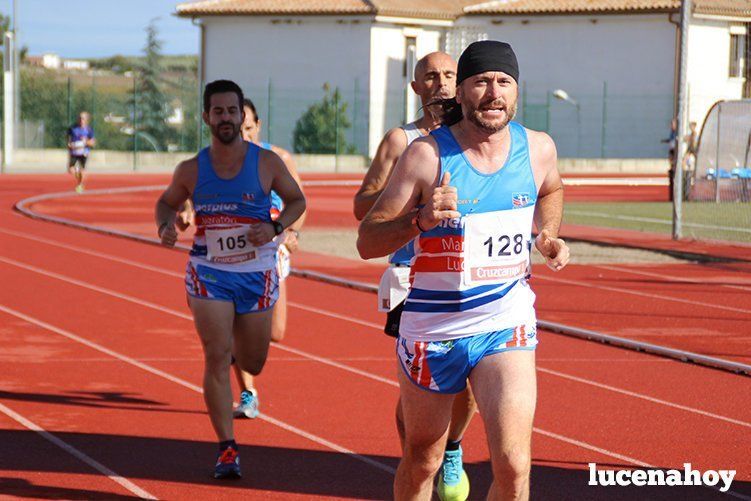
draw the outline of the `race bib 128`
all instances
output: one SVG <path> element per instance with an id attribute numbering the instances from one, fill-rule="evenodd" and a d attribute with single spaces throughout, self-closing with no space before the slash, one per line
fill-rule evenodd
<path id="1" fill-rule="evenodd" d="M 466 215 L 464 219 L 464 282 L 468 285 L 478 285 L 490 283 L 502 283 L 525 277 L 528 272 L 531 229 L 534 207 L 527 208 Z"/>

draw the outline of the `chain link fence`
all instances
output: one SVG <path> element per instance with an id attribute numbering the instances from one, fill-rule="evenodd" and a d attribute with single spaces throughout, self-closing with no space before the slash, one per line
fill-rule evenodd
<path id="1" fill-rule="evenodd" d="M 21 116 L 16 128 L 16 149 L 66 149 L 66 129 L 74 123 L 79 112 L 84 110 L 90 113 L 99 151 L 131 152 L 133 168 L 138 168 L 138 153 L 194 152 L 208 143 L 209 132 L 201 119 L 198 80 L 193 72 L 176 72 L 161 74 L 159 82 L 163 102 L 158 117 L 154 118 L 153 101 L 140 90 L 136 74 L 117 75 L 105 72 L 62 73 L 36 68 L 24 68 L 21 80 Z M 603 83 L 600 92 L 570 97 L 553 89 L 542 89 L 521 81 L 517 119 L 529 128 L 549 132 L 556 142 L 560 158 L 667 158 L 668 146 L 663 140 L 669 135 L 669 124 L 673 110 L 673 96 L 614 95 L 608 92 L 607 83 Z M 245 94 L 255 102 L 261 120 L 263 140 L 275 144 L 295 153 L 370 156 L 370 126 L 380 121 L 386 130 L 404 123 L 407 118 L 407 89 L 370 97 L 366 83 L 354 79 L 350 85 L 333 88 L 324 82 L 303 87 L 282 85 L 270 80 L 245 89 Z M 379 120 L 371 120 L 371 113 L 379 114 Z"/>

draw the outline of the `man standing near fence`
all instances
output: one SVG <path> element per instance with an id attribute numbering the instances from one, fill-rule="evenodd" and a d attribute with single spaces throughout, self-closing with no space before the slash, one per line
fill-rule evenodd
<path id="1" fill-rule="evenodd" d="M 83 192 L 84 186 L 84 174 L 88 158 L 91 148 L 95 146 L 95 141 L 93 129 L 90 125 L 90 116 L 88 112 L 83 111 L 79 113 L 77 122 L 68 129 L 66 133 L 69 156 L 68 163 L 68 172 L 73 174 L 76 180 L 76 185 L 75 190 L 79 193 Z"/>
<path id="2" fill-rule="evenodd" d="M 409 293 L 404 308 L 397 346 L 397 364 L 405 431 L 405 447 L 395 478 L 394 499 L 430 499 L 433 479 L 441 464 L 455 394 L 463 390 L 469 378 L 485 426 L 494 477 L 488 499 L 528 499 L 531 462 L 531 434 L 536 401 L 535 348 L 537 343 L 534 295 L 529 284 L 532 225 L 536 223 L 539 233 L 534 243 L 552 269 L 560 270 L 568 263 L 568 246 L 557 237 L 563 210 L 563 187 L 556 163 L 556 148 L 546 133 L 531 131 L 512 121 L 517 107 L 519 67 L 511 45 L 496 41 L 481 41 L 469 45 L 458 62 L 456 99 L 448 102 L 443 126 L 413 143 L 400 158 L 388 185 L 359 227 L 358 250 L 366 260 L 392 252 L 412 240 L 416 250 Z"/>
<path id="3" fill-rule="evenodd" d="M 423 57 L 417 62 L 411 87 L 421 100 L 423 116 L 414 122 L 390 130 L 384 137 L 354 199 L 354 215 L 359 220 L 363 219 L 383 191 L 399 158 L 413 141 L 424 136 L 441 125 L 442 108 L 440 103 L 445 99 L 454 97 L 456 90 L 456 63 L 450 55 L 442 52 L 434 52 Z M 470 485 L 467 475 L 463 468 L 461 441 L 476 411 L 476 405 L 469 385 L 454 398 L 451 422 L 441 471 L 438 482 L 438 493 L 443 501 L 465 500 L 468 496 Z M 389 256 L 390 267 L 383 274 L 379 288 L 378 309 L 387 313 L 384 333 L 393 337 L 398 337 L 401 316 L 408 290 L 411 260 L 414 256 L 414 246 L 406 245 Z M 401 402 L 397 402 L 396 421 L 400 442 L 404 446 L 404 429 Z"/>

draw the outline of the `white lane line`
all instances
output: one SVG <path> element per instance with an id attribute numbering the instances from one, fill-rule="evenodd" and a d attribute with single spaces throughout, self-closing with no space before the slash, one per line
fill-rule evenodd
<path id="1" fill-rule="evenodd" d="M 106 288 L 101 287 L 34 266 L 23 263 L 0 255 L 0 262 L 65 282 L 141 306 L 193 322 L 192 315 L 141 299 Z M 331 360 L 284 345 L 273 343 L 271 346 L 280 350 L 302 356 L 321 363 L 351 372 L 376 381 L 383 382 L 381 377 Z M 310 311 L 322 314 L 372 327 L 379 327 L 375 324 L 366 322 L 346 316 L 335 316 L 336 314 L 313 308 L 302 307 Z M 289 302 L 289 306 L 297 306 L 297 303 Z"/>
<path id="2" fill-rule="evenodd" d="M 96 253 L 84 248 L 66 244 L 39 237 L 33 237 L 11 230 L 0 228 L 0 233 L 5 233 L 14 236 L 50 245 L 112 261 L 168 276 L 183 279 L 183 274 L 165 270 L 139 262 L 102 253 Z M 534 274 L 540 279 L 580 286 L 593 288 L 657 299 L 672 301 L 744 313 L 751 313 L 751 310 L 734 308 L 716 304 L 692 301 L 665 295 L 659 295 L 607 286 L 591 284 L 586 282 L 564 279 L 538 274 Z M 303 309 L 310 308 L 296 303 L 295 307 Z M 361 325 L 370 326 L 375 325 L 364 321 Z"/>
<path id="3" fill-rule="evenodd" d="M 84 282 L 0 256 L 0 261 L 30 271 L 66 282 L 101 293 L 183 319 L 193 321 L 192 316 L 169 308 L 108 289 Z M 643 394 L 608 386 L 594 381 L 538 367 L 539 370 L 548 370 L 550 374 L 562 377 L 566 376 L 571 380 L 646 400 L 673 408 L 677 408 L 700 415 L 724 421 L 751 427 L 751 424 L 731 418 L 649 396 Z M 273 343 L 272 347 L 298 355 L 380 382 L 387 382 L 379 376 L 334 361 L 328 358 L 319 356 L 284 345 Z M 381 330 L 381 325 L 363 321 L 357 318 L 318 308 L 307 307 L 290 301 L 289 306 L 301 307 L 307 311 L 376 329 Z M 393 381 L 386 384 L 397 384 Z"/>
<path id="4" fill-rule="evenodd" d="M 659 399 L 631 391 L 619 388 L 584 378 L 567 374 L 550 369 L 538 367 L 538 371 L 551 375 L 589 385 L 621 394 L 648 401 L 689 412 L 698 414 L 748 428 L 751 428 L 751 423 L 705 411 Z"/>
<path id="5" fill-rule="evenodd" d="M 714 285 L 727 288 L 731 288 L 746 291 L 751 291 L 751 281 L 748 281 L 748 286 L 723 283 L 721 282 L 705 280 L 699 280 L 675 276 L 659 273 L 649 272 L 641 270 L 635 270 L 627 268 L 621 268 L 605 265 L 589 265 L 594 268 L 598 268 L 612 271 L 645 276 L 664 279 L 675 282 L 705 286 L 710 285 Z"/>
<path id="6" fill-rule="evenodd" d="M 65 281 L 128 301 L 165 313 L 189 320 L 193 320 L 191 316 L 171 309 L 109 290 L 35 267 L 0 257 L 0 261 L 17 266 L 45 275 Z M 539 370 L 550 371 L 548 374 L 566 376 L 571 380 L 620 393 L 626 395 L 644 399 L 655 403 L 736 424 L 743 422 L 742 426 L 749 426 L 749 424 L 735 419 L 701 410 L 614 387 L 607 386 L 597 382 L 538 367 Z M 283 345 L 273 344 L 276 348 L 306 357 L 337 368 L 377 381 L 394 386 L 398 386 L 396 382 L 334 361 Z M 289 302 L 290 306 L 299 307 L 307 311 L 351 322 L 380 330 L 381 326 L 371 322 L 366 322 L 356 318 L 321 309 Z"/>
<path id="7" fill-rule="evenodd" d="M 186 381 L 124 355 L 118 353 L 40 320 L 0 305 L 0 311 L 10 314 L 28 322 L 56 333 L 102 352 L 199 393 L 203 393 L 201 388 Z M 395 474 L 395 469 L 389 466 L 340 446 L 334 443 L 264 414 L 260 414 L 258 418 L 296 434 L 304 437 L 314 442 L 352 457 L 391 474 Z M 540 434 L 572 445 L 639 466 L 651 468 L 655 467 L 641 460 L 605 449 L 597 446 L 536 427 L 532 430 Z M 725 493 L 740 499 L 750 500 L 751 498 L 731 491 Z M 381 378 L 391 386 L 398 386 L 398 382 Z"/>
<path id="8" fill-rule="evenodd" d="M 41 427 L 25 417 L 0 403 L 0 411 L 26 428 L 38 434 L 43 438 L 76 458 L 140 498 L 153 500 L 158 499 L 154 496 L 145 490 L 79 450 Z"/>
<path id="9" fill-rule="evenodd" d="M 27 322 L 55 333 L 115 358 L 130 365 L 134 366 L 200 394 L 204 394 L 202 388 L 187 381 L 144 363 L 81 337 L 66 330 L 59 328 L 41 320 L 0 304 L 0 311 L 21 319 Z M 258 418 L 305 438 L 320 445 L 344 454 L 389 473 L 395 473 L 395 469 L 388 465 L 374 460 L 313 434 L 265 414 L 260 414 Z"/>
<path id="10" fill-rule="evenodd" d="M 95 257 L 127 265 L 157 273 L 180 278 L 184 278 L 184 273 L 180 273 L 168 271 L 161 268 L 138 262 L 132 260 L 98 252 L 92 251 L 86 248 L 65 243 L 37 236 L 33 236 L 5 228 L 0 228 L 0 233 L 4 233 L 19 238 L 23 238 L 34 242 L 43 243 L 52 246 Z"/>
<path id="11" fill-rule="evenodd" d="M 611 219 L 668 225 L 672 225 L 672 220 L 668 219 L 654 218 L 635 216 L 620 215 L 598 212 L 575 210 L 565 210 L 566 214 L 580 215 L 593 217 L 597 217 L 605 219 Z M 682 222 L 683 226 L 700 228 L 717 229 L 732 232 L 751 233 L 751 230 L 738 227 L 732 227 L 716 225 L 711 225 L 696 223 Z"/>
<path id="12" fill-rule="evenodd" d="M 11 230 L 0 228 L 0 233 L 4 233 L 22 238 L 55 246 L 76 252 L 79 252 L 112 261 L 165 275 L 183 279 L 184 274 L 163 270 L 159 268 L 131 260 L 102 253 L 96 253 L 83 248 L 66 244 L 62 244 L 48 239 L 33 237 Z M 586 282 L 564 279 L 538 274 L 534 276 L 545 280 L 556 281 L 573 285 L 595 288 L 656 299 L 660 299 L 727 310 L 736 312 L 751 313 L 751 310 L 734 308 L 716 304 L 692 301 L 665 295 L 659 295 L 606 286 L 591 284 Z M 299 308 L 304 309 L 307 307 L 299 304 L 294 305 Z M 365 321 L 362 325 L 369 326 L 374 325 Z M 604 266 L 592 266 L 610 269 L 610 267 Z"/>
<path id="13" fill-rule="evenodd" d="M 691 300 L 684 299 L 662 294 L 655 294 L 632 290 L 609 286 L 597 285 L 582 281 L 569 279 L 564 279 L 540 274 L 536 274 L 532 277 L 563 284 L 595 289 L 604 290 L 654 299 L 676 302 L 686 304 L 742 313 L 747 313 L 751 314 L 751 310 Z"/>

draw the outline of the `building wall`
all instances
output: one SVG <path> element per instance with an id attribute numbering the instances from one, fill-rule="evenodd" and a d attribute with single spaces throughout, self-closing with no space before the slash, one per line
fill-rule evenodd
<path id="1" fill-rule="evenodd" d="M 321 100 L 324 95 L 323 85 L 327 82 L 332 88 L 338 87 L 347 106 L 348 114 L 352 126 L 342 132 L 350 143 L 366 151 L 368 144 L 368 102 L 370 63 L 370 19 L 365 17 L 245 17 L 209 17 L 202 20 L 205 26 L 205 45 L 204 74 L 207 82 L 219 78 L 234 79 L 255 103 L 263 123 L 264 139 L 291 150 L 292 146 L 292 135 L 296 121 L 310 105 Z"/>
<path id="2" fill-rule="evenodd" d="M 667 147 L 659 141 L 669 134 L 669 124 L 674 105 L 676 27 L 669 22 L 667 14 L 629 16 L 548 16 L 512 17 L 468 16 L 457 21 L 457 27 L 485 34 L 488 38 L 510 42 L 516 51 L 520 64 L 520 96 L 518 118 L 531 128 L 548 131 L 556 141 L 560 157 L 659 157 L 667 154 Z M 563 88 L 579 105 L 579 118 L 575 105 L 552 98 L 551 91 Z"/>
<path id="3" fill-rule="evenodd" d="M 371 27 L 370 90 L 370 122 L 369 155 L 373 156 L 385 132 L 390 129 L 414 118 L 419 104 L 408 106 L 407 97 L 411 90 L 407 76 L 406 59 L 406 37 L 414 37 L 417 59 L 440 48 L 441 29 L 430 27 L 417 28 L 385 23 L 376 23 Z"/>
<path id="4" fill-rule="evenodd" d="M 693 17 L 689 31 L 688 73 L 689 91 L 689 120 L 697 122 L 700 128 L 709 110 L 715 102 L 725 99 L 742 99 L 744 79 L 740 78 L 729 78 L 730 54 L 730 37 L 731 27 L 743 29 L 742 23 L 698 18 Z"/>

